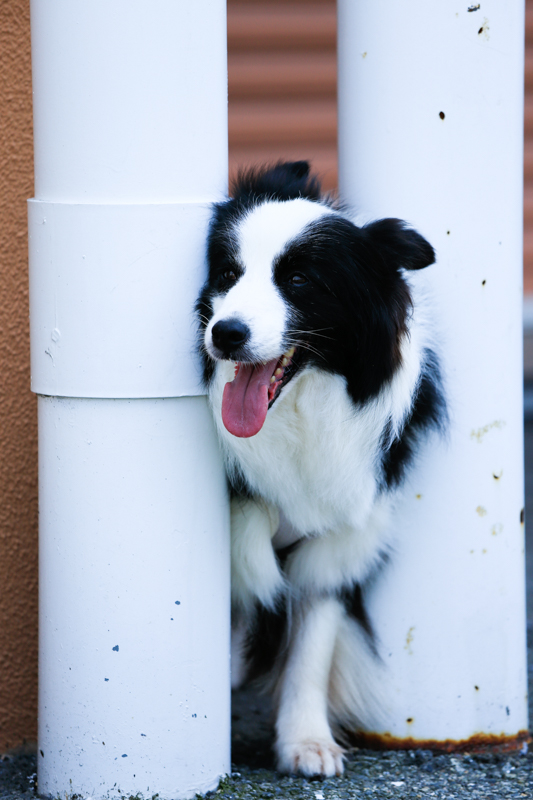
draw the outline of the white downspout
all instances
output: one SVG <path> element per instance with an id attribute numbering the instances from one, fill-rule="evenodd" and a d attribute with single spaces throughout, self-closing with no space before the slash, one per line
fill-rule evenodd
<path id="1" fill-rule="evenodd" d="M 433 439 L 415 469 L 395 521 L 398 535 L 397 551 L 373 593 L 371 607 L 388 672 L 392 701 L 377 740 L 388 746 L 472 747 L 478 745 L 519 747 L 527 729 L 523 496 L 522 335 L 522 192 L 524 33 L 524 0 L 451 3 L 339 0 L 339 159 L 341 196 L 366 220 L 392 216 L 408 220 L 436 247 L 438 264 L 417 277 L 433 295 L 450 405 L 451 423 L 448 442 Z"/>
<path id="2" fill-rule="evenodd" d="M 90 0 L 31 0 L 35 144 L 35 198 L 29 201 L 32 387 L 39 396 L 40 527 L 40 618 L 39 793 L 48 796 L 189 798 L 213 788 L 229 767 L 229 538 L 225 478 L 195 356 L 194 300 L 205 275 L 204 246 L 210 203 L 225 196 L 227 188 L 226 13 L 224 0 Z"/>

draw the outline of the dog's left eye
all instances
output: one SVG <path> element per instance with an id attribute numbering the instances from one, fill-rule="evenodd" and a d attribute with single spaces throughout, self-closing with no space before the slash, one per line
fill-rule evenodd
<path id="1" fill-rule="evenodd" d="M 302 286 L 308 283 L 307 278 L 303 275 L 299 273 L 293 273 L 289 278 L 289 283 L 294 286 Z"/>
<path id="2" fill-rule="evenodd" d="M 237 276 L 235 272 L 232 270 L 226 270 L 223 274 L 224 281 L 225 280 L 226 280 L 231 282 L 235 282 L 237 280 Z"/>

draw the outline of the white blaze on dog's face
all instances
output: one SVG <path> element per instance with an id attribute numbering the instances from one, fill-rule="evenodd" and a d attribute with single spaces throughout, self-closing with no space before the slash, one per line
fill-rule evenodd
<path id="1" fill-rule="evenodd" d="M 290 340 L 290 328 L 294 326 L 294 310 L 276 285 L 274 272 L 277 261 L 292 243 L 297 242 L 309 225 L 334 212 L 320 203 L 299 198 L 286 201 L 268 201 L 237 217 L 226 234 L 226 245 L 231 242 L 231 259 L 222 270 L 222 282 L 218 291 L 211 295 L 212 316 L 205 330 L 205 349 L 214 360 L 236 361 L 235 378 L 225 385 L 222 402 L 222 420 L 227 430 L 234 435 L 243 438 L 254 436 L 262 427 L 268 410 L 295 372 L 295 349 Z"/>
<path id="2" fill-rule="evenodd" d="M 230 290 L 213 298 L 213 315 L 205 332 L 205 345 L 208 353 L 215 359 L 220 359 L 221 355 L 213 342 L 213 328 L 217 323 L 235 319 L 248 329 L 249 337 L 246 342 L 247 359 L 251 363 L 265 363 L 282 356 L 287 346 L 287 330 L 290 326 L 290 309 L 275 284 L 273 273 L 276 259 L 286 248 L 290 242 L 298 238 L 309 224 L 334 212 L 326 206 L 303 199 L 296 199 L 287 201 L 270 201 L 255 207 L 238 222 L 233 232 L 236 246 L 236 260 L 243 271 Z"/>

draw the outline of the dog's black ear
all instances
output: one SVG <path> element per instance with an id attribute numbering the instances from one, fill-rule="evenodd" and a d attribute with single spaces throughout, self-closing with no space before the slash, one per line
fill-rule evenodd
<path id="1" fill-rule="evenodd" d="M 427 267 L 435 262 L 435 252 L 432 246 L 418 233 L 401 220 L 391 218 L 380 220 L 365 226 L 363 230 L 369 235 L 373 243 L 382 253 L 387 262 L 394 265 L 396 269 L 403 268 L 409 270 L 417 270 Z"/>

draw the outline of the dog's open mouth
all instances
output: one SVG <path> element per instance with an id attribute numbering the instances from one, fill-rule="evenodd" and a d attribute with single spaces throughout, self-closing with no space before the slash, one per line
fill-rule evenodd
<path id="1" fill-rule="evenodd" d="M 292 347 L 280 358 L 271 360 L 265 364 L 236 363 L 234 380 L 225 385 L 222 402 L 222 420 L 227 430 L 235 436 L 242 438 L 248 438 L 257 434 L 264 424 L 267 412 L 279 396 L 282 389 L 298 371 L 296 360 L 297 349 Z"/>

